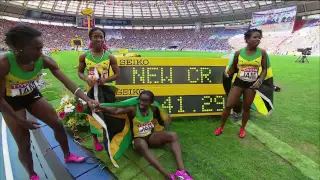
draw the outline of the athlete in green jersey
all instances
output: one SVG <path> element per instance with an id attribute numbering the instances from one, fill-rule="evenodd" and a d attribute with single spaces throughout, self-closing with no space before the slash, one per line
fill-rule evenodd
<path id="1" fill-rule="evenodd" d="M 235 73 L 237 73 L 232 87 L 228 95 L 226 106 L 222 114 L 221 123 L 220 127 L 215 130 L 215 135 L 220 135 L 223 131 L 224 125 L 230 114 L 231 109 L 239 102 L 241 95 L 243 95 L 243 102 L 242 107 L 243 111 L 242 116 L 242 124 L 239 133 L 240 138 L 245 138 L 245 127 L 250 116 L 250 108 L 255 96 L 256 91 L 261 85 L 267 74 L 267 54 L 265 50 L 258 48 L 258 46 L 262 37 L 262 31 L 257 29 L 249 29 L 245 34 L 245 40 L 247 44 L 247 47 L 243 48 L 235 53 L 232 63 L 231 67 L 225 73 L 225 77 L 231 77 Z M 259 77 L 259 72 L 260 68 L 262 70 Z"/>
<path id="2" fill-rule="evenodd" d="M 31 147 L 29 130 L 39 128 L 39 124 L 31 120 L 27 120 L 26 115 L 26 110 L 31 114 L 48 125 L 53 129 L 56 139 L 59 143 L 64 154 L 65 162 L 83 162 L 85 158 L 70 153 L 66 134 L 62 125 L 54 109 L 42 96 L 38 88 L 38 79 L 42 69 L 49 69 L 55 77 L 61 81 L 65 86 L 77 96 L 87 102 L 90 108 L 95 108 L 99 103 L 90 99 L 70 80 L 62 72 L 54 60 L 50 57 L 42 54 L 43 43 L 40 31 L 24 25 L 19 25 L 10 29 L 6 34 L 5 42 L 10 47 L 11 51 L 0 56 L 0 108 L 2 115 L 14 138 L 19 149 L 18 154 L 19 159 L 29 175 L 31 180 L 38 180 L 39 177 L 34 170 L 32 156 L 30 148 Z"/>
<path id="3" fill-rule="evenodd" d="M 117 89 L 113 82 L 120 77 L 120 70 L 117 64 L 117 60 L 109 51 L 105 51 L 103 47 L 105 40 L 105 33 L 103 29 L 99 28 L 94 28 L 89 31 L 89 36 L 91 43 L 91 50 L 88 51 L 80 56 L 79 59 L 78 73 L 79 77 L 87 83 L 89 87 L 88 97 L 94 98 L 94 86 L 93 88 L 94 83 L 98 83 L 98 91 L 101 92 L 98 98 L 100 103 L 112 103 L 116 101 L 115 96 Z M 103 147 L 98 140 L 97 135 L 99 132 L 92 126 L 90 126 L 91 134 L 92 132 L 94 146 L 97 151 L 102 151 Z M 85 69 L 87 72 L 87 77 L 84 73 Z"/>

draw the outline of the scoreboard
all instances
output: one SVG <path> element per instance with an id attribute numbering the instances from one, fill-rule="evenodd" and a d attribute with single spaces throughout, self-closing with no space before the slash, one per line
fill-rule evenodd
<path id="1" fill-rule="evenodd" d="M 122 100 L 139 95 L 142 90 L 150 90 L 155 94 L 155 98 L 173 117 L 182 116 L 220 115 L 224 109 L 226 98 L 225 92 L 222 83 L 222 76 L 229 59 L 215 58 L 182 58 L 148 57 L 117 57 L 119 68 L 120 66 L 121 77 L 116 82 L 118 89 L 117 98 Z"/>

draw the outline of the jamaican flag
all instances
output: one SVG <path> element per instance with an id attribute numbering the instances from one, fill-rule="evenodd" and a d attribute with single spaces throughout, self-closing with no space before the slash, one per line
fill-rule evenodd
<path id="1" fill-rule="evenodd" d="M 103 135 L 104 145 L 105 149 L 107 152 L 111 161 L 115 167 L 119 167 L 116 161 L 118 159 L 124 154 L 128 147 L 132 145 L 133 135 L 132 130 L 132 126 L 130 114 L 116 115 L 112 115 L 101 112 L 96 113 L 92 113 L 92 115 L 88 115 L 87 118 L 91 126 L 95 128 L 99 132 Z M 168 121 L 169 116 L 168 115 L 158 102 L 153 102 L 152 106 L 156 107 L 156 113 L 154 114 L 155 118 L 153 121 L 155 127 L 155 131 L 164 131 L 165 122 Z M 101 103 L 101 106 L 114 107 L 123 107 L 121 108 L 132 106 L 136 106 L 139 102 L 138 97 L 134 97 L 123 101 L 112 103 Z"/>
<path id="2" fill-rule="evenodd" d="M 267 54 L 267 74 L 261 86 L 257 91 L 256 89 L 256 94 L 253 102 L 251 106 L 251 109 L 255 110 L 260 113 L 264 115 L 270 115 L 273 111 L 274 110 L 273 103 L 273 89 L 274 91 L 273 74 L 269 56 Z M 228 94 L 235 79 L 238 73 L 234 73 L 233 77 L 228 78 L 223 75 L 223 86 L 227 95 L 229 95 Z M 229 70 L 233 62 L 234 58 L 234 53 L 230 58 L 229 62 L 225 70 L 225 72 Z M 258 73 L 260 74 L 262 70 L 261 66 Z"/>

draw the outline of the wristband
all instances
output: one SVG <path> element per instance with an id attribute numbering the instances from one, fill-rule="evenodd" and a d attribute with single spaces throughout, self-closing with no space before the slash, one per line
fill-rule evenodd
<path id="1" fill-rule="evenodd" d="M 76 93 L 81 89 L 78 87 L 73 94 L 76 95 Z"/>

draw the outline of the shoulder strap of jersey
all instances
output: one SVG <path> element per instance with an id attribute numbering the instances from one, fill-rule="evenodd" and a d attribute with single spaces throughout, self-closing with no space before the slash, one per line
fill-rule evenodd
<path id="1" fill-rule="evenodd" d="M 91 53 L 91 51 L 89 50 L 85 52 L 86 57 L 90 55 Z"/>
<path id="2" fill-rule="evenodd" d="M 9 70 L 11 73 L 12 68 L 16 67 L 15 66 L 15 58 L 12 52 L 10 51 L 9 50 L 7 54 L 9 66 L 10 67 Z"/>

